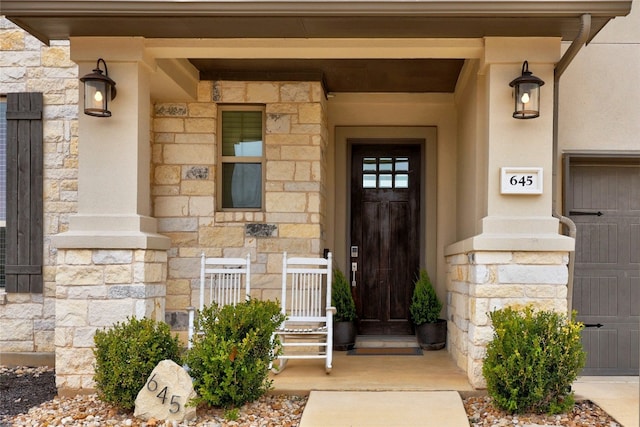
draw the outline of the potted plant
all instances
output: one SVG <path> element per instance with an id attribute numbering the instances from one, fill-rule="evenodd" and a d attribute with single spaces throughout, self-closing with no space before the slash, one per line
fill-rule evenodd
<path id="1" fill-rule="evenodd" d="M 416 281 L 410 307 L 410 312 L 412 320 L 416 327 L 416 335 L 420 347 L 426 350 L 438 350 L 444 348 L 446 343 L 447 323 L 445 319 L 440 319 L 439 317 L 442 306 L 432 285 L 428 274 L 425 270 L 421 270 L 419 276 Z"/>
<path id="2" fill-rule="evenodd" d="M 334 321 L 333 326 L 333 348 L 336 350 L 349 350 L 353 348 L 355 344 L 356 332 L 355 319 L 356 321 L 356 310 L 355 305 L 349 284 L 343 273 L 338 269 L 333 269 L 332 291 L 331 298 L 332 306 L 336 308 L 336 312 L 333 317 Z"/>

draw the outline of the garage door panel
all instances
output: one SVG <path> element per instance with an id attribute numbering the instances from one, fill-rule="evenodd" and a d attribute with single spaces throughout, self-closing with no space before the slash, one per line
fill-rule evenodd
<path id="1" fill-rule="evenodd" d="M 616 316 L 618 309 L 618 285 L 616 277 L 576 277 L 574 285 L 578 293 L 574 297 L 574 307 L 578 312 L 578 317 L 580 320 L 590 316 L 598 316 L 598 319 L 605 316 Z"/>
<path id="2" fill-rule="evenodd" d="M 635 321 L 638 322 L 640 314 L 640 278 L 636 277 L 629 278 L 630 287 L 629 292 L 630 311 L 630 315 L 636 317 Z"/>
<path id="3" fill-rule="evenodd" d="M 589 328 L 584 330 L 583 337 L 583 345 L 587 353 L 587 359 L 585 368 L 615 368 L 618 363 L 618 331 L 611 329 L 594 329 Z"/>
<path id="4" fill-rule="evenodd" d="M 587 364 L 582 375 L 637 375 L 639 355 L 640 285 L 640 160 L 607 163 L 590 161 L 571 163 L 567 191 L 567 213 L 577 225 L 573 306 L 578 312 L 577 319 L 589 326 L 582 333 L 583 344 L 587 354 Z"/>
<path id="5" fill-rule="evenodd" d="M 629 362 L 630 370 L 637 375 L 640 368 L 640 332 L 638 329 L 630 330 L 629 339 L 630 344 L 629 349 Z"/>
<path id="6" fill-rule="evenodd" d="M 637 267 L 640 263 L 640 224 L 636 223 L 631 223 L 629 229 L 630 227 L 630 263 L 636 264 Z"/>
<path id="7" fill-rule="evenodd" d="M 617 224 L 597 223 L 588 224 L 583 221 L 580 228 L 579 226 L 576 244 L 580 247 L 576 250 L 580 255 L 579 262 L 591 263 L 608 264 L 617 263 L 618 229 Z"/>

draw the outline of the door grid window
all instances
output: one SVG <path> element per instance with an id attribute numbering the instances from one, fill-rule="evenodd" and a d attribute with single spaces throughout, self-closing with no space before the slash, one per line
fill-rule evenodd
<path id="1" fill-rule="evenodd" d="M 407 189 L 409 186 L 409 161 L 408 157 L 364 157 L 362 161 L 362 173 L 363 180 L 362 184 L 364 189 Z"/>

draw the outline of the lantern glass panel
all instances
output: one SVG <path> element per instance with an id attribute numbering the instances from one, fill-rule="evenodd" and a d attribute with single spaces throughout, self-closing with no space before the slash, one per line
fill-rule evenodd
<path id="1" fill-rule="evenodd" d="M 539 116 L 539 104 L 540 88 L 538 84 L 532 83 L 522 83 L 516 86 L 515 101 L 515 108 L 514 117 L 519 118 L 534 118 Z"/>
<path id="2" fill-rule="evenodd" d="M 85 113 L 92 115 L 96 115 L 103 116 L 110 113 L 108 110 L 108 106 L 111 96 L 110 88 L 105 81 L 93 80 L 87 80 L 84 85 L 85 91 L 84 99 L 85 103 Z"/>

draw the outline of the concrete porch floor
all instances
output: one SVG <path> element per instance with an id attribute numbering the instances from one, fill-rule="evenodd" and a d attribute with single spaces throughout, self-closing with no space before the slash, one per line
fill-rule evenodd
<path id="1" fill-rule="evenodd" d="M 333 351 L 333 367 L 330 374 L 325 374 L 324 360 L 290 360 L 283 372 L 277 375 L 271 374 L 275 393 L 308 394 L 311 390 L 328 391 L 432 391 L 436 390 L 459 391 L 469 391 L 473 390 L 467 379 L 466 373 L 457 367 L 446 349 L 437 351 L 424 351 L 422 356 L 352 356 L 343 351 Z"/>

